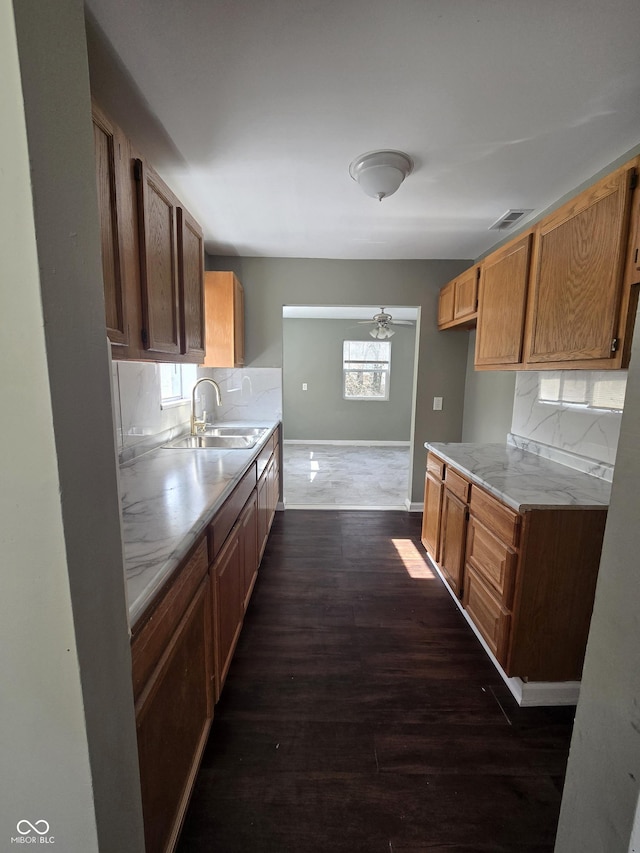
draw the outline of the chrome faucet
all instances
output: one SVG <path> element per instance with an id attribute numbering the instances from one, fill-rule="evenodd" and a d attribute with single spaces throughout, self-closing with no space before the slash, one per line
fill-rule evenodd
<path id="1" fill-rule="evenodd" d="M 206 413 L 203 412 L 203 420 L 197 420 L 196 415 L 196 390 L 199 385 L 204 382 L 210 383 L 214 388 L 216 396 L 216 402 L 219 407 L 221 404 L 221 396 L 220 389 L 216 381 L 209 377 L 202 377 L 195 382 L 192 391 L 191 414 L 191 435 L 196 435 L 199 429 L 205 430 L 206 424 Z"/>

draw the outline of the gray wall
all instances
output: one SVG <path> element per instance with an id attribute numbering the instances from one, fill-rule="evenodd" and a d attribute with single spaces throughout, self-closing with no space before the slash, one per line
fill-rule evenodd
<path id="1" fill-rule="evenodd" d="M 640 318 L 637 319 L 610 504 L 580 694 L 571 746 L 555 853 L 628 853 L 640 791 L 640 621 L 637 614 L 640 597 L 640 527 L 638 523 L 638 499 L 640 479 Z"/>
<path id="2" fill-rule="evenodd" d="M 504 442 L 511 429 L 516 376 L 516 371 L 474 371 L 474 360 L 476 330 L 468 333 L 462 331 L 457 333 L 469 336 L 465 390 L 462 441 L 467 442 L 494 443 Z"/>
<path id="3" fill-rule="evenodd" d="M 247 367 L 282 367 L 282 309 L 284 305 L 382 305 L 395 304 L 421 307 L 419 353 L 416 377 L 416 407 L 411 500 L 417 503 L 423 502 L 425 462 L 424 441 L 457 441 L 461 439 L 467 347 L 466 335 L 440 334 L 437 328 L 437 301 L 440 287 L 471 264 L 466 260 L 388 261 L 330 260 L 319 259 L 207 257 L 207 269 L 235 271 L 245 289 L 246 350 Z M 443 410 L 434 412 L 432 406 L 433 396 L 443 396 Z"/>
<path id="4" fill-rule="evenodd" d="M 114 441 L 104 309 L 92 131 L 82 3 L 78 0 L 42 4 L 39 0 L 0 0 L 0 122 L 3 129 L 0 145 L 0 187 L 0 351 L 3 415 L 0 421 L 0 541 L 2 545 L 2 595 L 0 599 L 0 849 L 9 850 L 19 820 L 47 821 L 57 849 L 68 851 L 142 851 L 142 827 Z"/>
<path id="5" fill-rule="evenodd" d="M 414 364 L 415 356 L 415 326 L 396 326 L 391 341 L 391 370 L 388 401 L 347 400 L 343 398 L 343 372 L 342 357 L 344 340 L 371 340 L 368 333 L 371 327 L 358 324 L 356 320 L 307 319 L 291 319 L 283 320 L 283 389 L 284 439 L 317 439 L 395 441 L 410 441 L 411 431 Z M 302 391 L 302 382 L 307 382 L 308 390 Z"/>

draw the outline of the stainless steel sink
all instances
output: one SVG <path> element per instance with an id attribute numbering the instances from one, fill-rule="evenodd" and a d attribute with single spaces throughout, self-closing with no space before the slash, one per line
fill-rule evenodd
<path id="1" fill-rule="evenodd" d="M 227 427 L 207 427 L 202 434 L 205 436 L 235 437 L 246 436 L 252 437 L 256 436 L 260 437 L 265 434 L 266 428 L 249 427 L 238 426 L 240 427 L 229 426 Z"/>
<path id="2" fill-rule="evenodd" d="M 164 446 L 164 448 L 175 449 L 217 448 L 222 449 L 250 449 L 256 445 L 268 431 L 266 428 L 224 427 L 207 429 L 203 434 L 183 436 Z"/>

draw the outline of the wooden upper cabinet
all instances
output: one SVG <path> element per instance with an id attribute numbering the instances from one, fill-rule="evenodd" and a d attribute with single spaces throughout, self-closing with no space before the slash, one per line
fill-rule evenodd
<path id="1" fill-rule="evenodd" d="M 626 277 L 626 283 L 631 285 L 640 283 L 640 193 L 636 193 L 632 205 L 630 236 L 628 254 L 628 265 Z M 634 162 L 636 173 L 640 171 L 640 155 Z"/>
<path id="2" fill-rule="evenodd" d="M 101 237 L 101 248 L 107 334 L 112 345 L 122 347 L 129 343 L 123 260 L 122 216 L 119 205 L 121 172 L 128 169 L 126 145 L 117 127 L 115 127 L 95 104 L 92 111 L 97 189 Z"/>
<path id="3" fill-rule="evenodd" d="M 477 310 L 478 284 L 478 267 L 474 266 L 473 268 L 460 276 L 455 281 L 454 310 L 454 320 L 460 320 L 475 314 Z"/>
<path id="4" fill-rule="evenodd" d="M 138 190 L 138 202 L 143 327 L 142 334 L 142 346 L 151 353 L 180 354 L 179 323 L 179 291 L 177 257 L 177 206 L 174 196 L 155 172 L 138 158 L 135 167 L 135 172 Z"/>
<path id="5" fill-rule="evenodd" d="M 438 325 L 441 327 L 452 322 L 454 318 L 455 292 L 455 281 L 451 281 L 440 290 L 438 312 Z"/>
<path id="6" fill-rule="evenodd" d="M 610 363 L 620 348 L 619 327 L 627 244 L 633 171 L 625 166 L 603 179 L 541 222 L 537 228 L 537 241 L 529 309 L 527 343 L 525 358 L 528 365 L 556 363 L 592 368 L 618 366 Z"/>
<path id="7" fill-rule="evenodd" d="M 231 271 L 205 272 L 205 306 L 206 354 L 204 365 L 208 367 L 240 367 L 244 365 L 244 293 L 242 285 Z"/>
<path id="8" fill-rule="evenodd" d="M 469 328 L 475 325 L 477 307 L 478 277 L 479 267 L 476 265 L 445 285 L 440 291 L 438 313 L 438 325 L 440 329 L 458 326 Z"/>
<path id="9" fill-rule="evenodd" d="M 181 354 L 203 361 L 205 353 L 204 302 L 204 253 L 202 232 L 198 224 L 183 208 L 178 207 L 178 255 L 180 317 Z"/>
<path id="10" fill-rule="evenodd" d="M 480 291 L 475 356 L 475 368 L 498 367 L 502 369 L 520 366 L 522 362 L 523 341 L 532 238 L 532 234 L 528 233 L 523 237 L 509 244 L 488 257 L 481 266 L 480 281 Z"/>

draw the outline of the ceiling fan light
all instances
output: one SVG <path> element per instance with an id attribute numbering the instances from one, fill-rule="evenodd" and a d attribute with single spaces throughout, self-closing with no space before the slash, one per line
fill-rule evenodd
<path id="1" fill-rule="evenodd" d="M 391 150 L 379 150 L 362 155 L 350 163 L 349 171 L 352 178 L 359 183 L 366 195 L 381 200 L 395 193 L 407 176 L 413 169 L 413 162 L 409 156 L 403 152 Z"/>
<path id="2" fill-rule="evenodd" d="M 392 330 L 384 326 L 380 326 L 375 328 L 369 332 L 370 336 L 376 339 L 384 339 L 389 338 L 396 333 Z"/>

